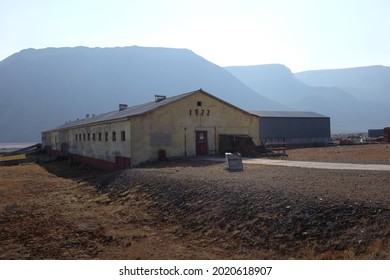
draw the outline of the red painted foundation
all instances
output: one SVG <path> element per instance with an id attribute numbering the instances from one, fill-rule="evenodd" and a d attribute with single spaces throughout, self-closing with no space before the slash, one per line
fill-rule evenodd
<path id="1" fill-rule="evenodd" d="M 62 151 L 54 150 L 53 150 L 51 146 L 44 146 L 44 149 L 48 155 L 52 156 L 57 157 L 63 156 L 61 152 Z"/>
<path id="2" fill-rule="evenodd" d="M 129 158 L 117 156 L 116 158 L 116 162 L 115 163 L 103 160 L 93 158 L 79 155 L 75 154 L 69 154 L 69 160 L 72 162 L 77 162 L 81 163 L 100 169 L 110 171 L 120 170 L 122 169 L 131 168 L 131 159 Z"/>
<path id="3" fill-rule="evenodd" d="M 82 163 L 95 168 L 104 170 L 109 171 L 114 171 L 133 167 L 131 166 L 131 158 L 123 157 L 117 155 L 115 163 L 111 162 L 90 157 L 88 157 L 76 154 L 69 153 L 65 155 L 60 151 L 54 150 L 50 147 L 44 147 L 48 155 L 56 157 L 67 156 L 70 162 Z"/>

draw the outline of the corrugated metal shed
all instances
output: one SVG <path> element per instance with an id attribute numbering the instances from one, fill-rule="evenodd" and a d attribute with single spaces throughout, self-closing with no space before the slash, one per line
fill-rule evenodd
<path id="1" fill-rule="evenodd" d="M 300 145 L 304 146 L 325 145 L 330 142 L 330 118 L 326 116 L 313 112 L 287 111 L 251 111 L 249 112 L 260 117 L 260 140 L 263 142 L 268 142 L 276 138 L 285 138 L 286 143 L 290 145 Z"/>

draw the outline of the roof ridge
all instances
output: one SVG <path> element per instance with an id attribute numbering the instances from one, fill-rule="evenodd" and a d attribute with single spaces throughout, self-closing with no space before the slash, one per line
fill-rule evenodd
<path id="1" fill-rule="evenodd" d="M 155 110 L 182 99 L 190 95 L 200 92 L 209 94 L 201 89 L 184 93 L 178 95 L 170 96 L 161 100 L 157 100 L 130 106 L 125 109 L 121 110 L 115 110 L 85 118 L 69 122 L 59 126 L 54 129 L 65 129 L 78 126 L 91 124 L 103 122 L 108 121 L 113 121 L 118 119 L 125 118 L 132 116 L 141 115 Z"/>

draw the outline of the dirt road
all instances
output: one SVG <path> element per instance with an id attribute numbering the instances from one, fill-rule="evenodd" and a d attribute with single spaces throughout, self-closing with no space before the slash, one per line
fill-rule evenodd
<path id="1" fill-rule="evenodd" d="M 383 171 L 390 171 L 390 165 L 380 164 L 367 164 L 345 163 L 324 162 L 308 161 L 299 161 L 285 160 L 269 159 L 258 158 L 254 159 L 243 159 L 243 163 L 248 164 L 272 165 L 276 166 L 299 167 L 304 168 L 308 168 L 338 170 L 362 170 Z"/>

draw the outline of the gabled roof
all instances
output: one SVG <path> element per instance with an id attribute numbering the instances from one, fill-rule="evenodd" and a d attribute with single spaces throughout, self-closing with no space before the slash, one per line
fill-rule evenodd
<path id="1" fill-rule="evenodd" d="M 330 118 L 326 116 L 318 113 L 313 112 L 293 111 L 249 111 L 250 113 L 260 117 L 267 118 L 265 117 L 278 118 Z"/>
<path id="2" fill-rule="evenodd" d="M 59 130 L 66 129 L 73 127 L 82 126 L 96 123 L 107 122 L 124 119 L 125 120 L 129 117 L 141 115 L 148 113 L 178 101 L 196 93 L 202 93 L 238 110 L 239 110 L 247 114 L 251 114 L 250 113 L 216 97 L 208 93 L 201 89 L 197 90 L 170 97 L 168 97 L 159 101 L 154 101 L 138 105 L 132 106 L 122 110 L 118 110 L 110 112 L 92 116 L 87 118 L 77 120 L 66 123 L 56 128 L 55 130 Z"/>

